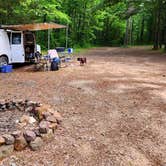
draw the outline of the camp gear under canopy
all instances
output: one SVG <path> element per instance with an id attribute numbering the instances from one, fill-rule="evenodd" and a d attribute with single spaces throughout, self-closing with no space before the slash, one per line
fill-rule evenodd
<path id="1" fill-rule="evenodd" d="M 66 28 L 67 26 L 54 23 L 36 23 L 32 24 L 28 24 L 12 25 L 1 25 L 1 28 L 6 29 L 13 30 L 28 31 L 37 31 L 42 30 L 55 29 Z"/>

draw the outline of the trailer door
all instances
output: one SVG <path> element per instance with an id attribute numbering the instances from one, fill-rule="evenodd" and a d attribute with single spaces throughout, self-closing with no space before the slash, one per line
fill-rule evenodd
<path id="1" fill-rule="evenodd" d="M 11 49 L 12 59 L 12 63 L 24 63 L 25 61 L 24 51 L 23 42 L 23 36 L 22 32 L 12 32 L 11 37 Z"/>

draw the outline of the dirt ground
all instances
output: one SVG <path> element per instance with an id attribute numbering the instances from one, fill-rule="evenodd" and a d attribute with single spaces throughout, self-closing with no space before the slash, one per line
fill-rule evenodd
<path id="1" fill-rule="evenodd" d="M 50 104 L 63 115 L 64 119 L 56 133 L 54 141 L 48 142 L 39 152 L 33 152 L 28 149 L 22 152 L 16 152 L 10 157 L 3 160 L 1 164 L 7 166 L 13 164 L 17 166 L 166 166 L 166 55 L 150 50 L 150 48 L 136 47 L 127 49 L 123 48 L 98 48 L 89 50 L 85 55 L 88 59 L 88 65 L 81 67 L 76 60 L 71 63 L 66 67 L 57 72 L 30 72 L 27 70 L 30 66 L 23 67 L 15 69 L 13 73 L 9 74 L 0 74 L 0 99 L 28 99 Z"/>

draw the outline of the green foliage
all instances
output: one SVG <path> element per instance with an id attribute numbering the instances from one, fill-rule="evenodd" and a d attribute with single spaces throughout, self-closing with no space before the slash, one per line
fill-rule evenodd
<path id="1" fill-rule="evenodd" d="M 155 39 L 160 43 L 166 43 L 166 2 L 165 0 L 90 0 L 34 0 L 0 0 L 0 24 L 20 24 L 25 23 L 48 22 L 55 22 L 68 25 L 69 27 L 69 37 L 68 41 L 70 47 L 88 47 L 92 45 L 123 45 L 125 40 L 126 44 L 151 44 Z M 65 46 L 65 30 L 51 30 L 51 47 L 54 48 L 57 46 Z M 40 32 L 36 32 L 37 40 L 42 46 L 42 48 L 47 49 L 47 31 L 40 31 Z M 156 36 L 165 36 L 165 37 L 160 37 L 156 38 Z"/>

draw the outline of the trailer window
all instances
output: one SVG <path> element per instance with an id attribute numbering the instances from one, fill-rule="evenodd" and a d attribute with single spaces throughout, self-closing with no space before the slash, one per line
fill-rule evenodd
<path id="1" fill-rule="evenodd" d="M 21 33 L 12 33 L 12 44 L 16 45 L 21 44 Z"/>

